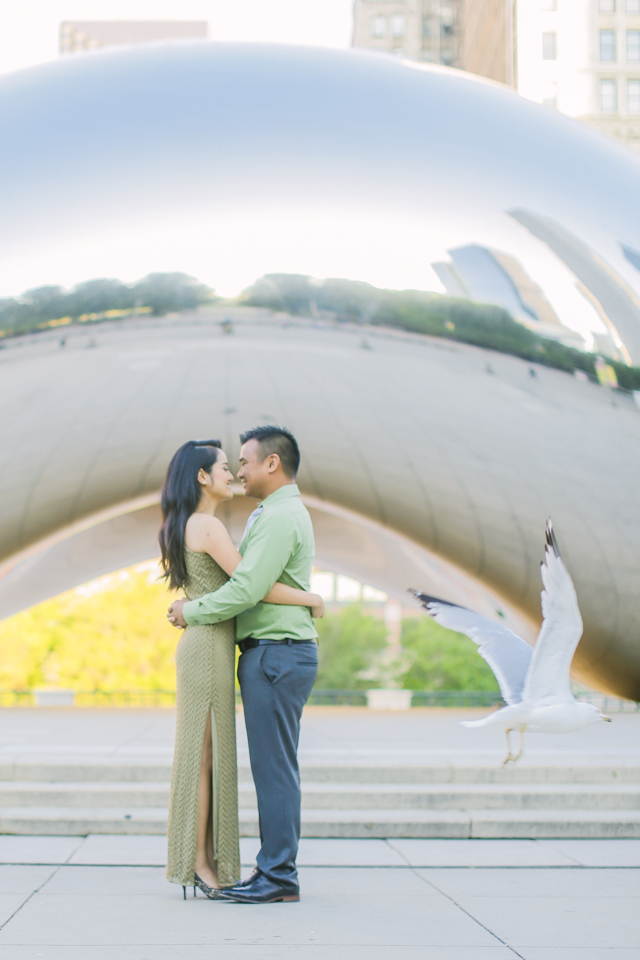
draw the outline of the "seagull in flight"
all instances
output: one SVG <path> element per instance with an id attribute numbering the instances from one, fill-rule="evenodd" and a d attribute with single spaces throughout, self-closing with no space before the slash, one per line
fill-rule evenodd
<path id="1" fill-rule="evenodd" d="M 570 668 L 574 653 L 582 634 L 583 626 L 573 582 L 561 558 L 551 521 L 547 520 L 545 560 L 540 566 L 544 588 L 541 594 L 543 621 L 536 643 L 533 648 L 511 630 L 488 618 L 467 609 L 414 590 L 415 596 L 421 600 L 429 616 L 442 626 L 470 637 L 478 646 L 478 652 L 491 668 L 500 687 L 506 706 L 477 721 L 463 721 L 464 726 L 475 727 L 499 724 L 505 728 L 508 752 L 504 764 L 517 761 L 523 752 L 525 731 L 552 733 L 568 733 L 580 730 L 600 720 L 611 720 L 593 705 L 576 701 L 570 688 Z M 519 751 L 512 754 L 510 735 L 514 729 L 520 732 Z"/>

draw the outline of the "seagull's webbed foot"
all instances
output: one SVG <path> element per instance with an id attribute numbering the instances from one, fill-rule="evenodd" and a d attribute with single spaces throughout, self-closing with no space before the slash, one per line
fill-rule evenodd
<path id="1" fill-rule="evenodd" d="M 524 748 L 524 739 L 525 727 L 520 727 L 519 730 L 520 735 L 519 748 L 517 753 L 513 755 L 510 739 L 510 735 L 513 728 L 509 728 L 505 729 L 507 744 L 507 755 L 502 765 L 504 766 L 510 762 L 515 763 L 522 755 Z"/>
<path id="2" fill-rule="evenodd" d="M 510 739 L 511 728 L 506 728 L 505 730 L 507 745 L 507 754 L 504 760 L 502 765 L 505 766 L 511 761 L 513 761 Z"/>
<path id="3" fill-rule="evenodd" d="M 511 757 L 511 761 L 515 763 L 521 756 L 523 752 L 524 748 L 524 738 L 525 728 L 520 726 L 519 730 L 520 736 L 518 753 L 514 756 Z"/>

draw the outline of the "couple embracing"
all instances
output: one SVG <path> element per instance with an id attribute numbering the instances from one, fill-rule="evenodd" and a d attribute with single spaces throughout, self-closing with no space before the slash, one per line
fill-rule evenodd
<path id="1" fill-rule="evenodd" d="M 162 494 L 163 524 L 159 535 L 164 572 L 173 588 L 183 589 L 188 599 L 176 600 L 169 609 L 169 621 L 184 629 L 176 650 L 177 722 L 169 808 L 167 879 L 183 886 L 197 886 L 208 898 L 244 903 L 264 903 L 299 900 L 296 858 L 300 832 L 300 787 L 297 754 L 301 714 L 316 679 L 318 662 L 314 617 L 323 616 L 322 598 L 308 591 L 314 550 L 312 523 L 295 482 L 300 456 L 296 440 L 286 429 L 264 425 L 242 434 L 239 476 L 247 496 L 261 501 L 249 518 L 238 552 L 215 512 L 220 503 L 231 498 L 233 476 L 219 441 L 189 441 L 176 452 L 169 466 Z M 235 715 L 235 644 L 241 649 L 238 668 L 252 772 L 258 800 L 261 846 L 253 876 L 241 883 L 240 870 Z"/>

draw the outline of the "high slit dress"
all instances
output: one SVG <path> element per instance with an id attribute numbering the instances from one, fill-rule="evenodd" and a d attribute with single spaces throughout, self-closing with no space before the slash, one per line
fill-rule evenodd
<path id="1" fill-rule="evenodd" d="M 220 886 L 231 886 L 240 879 L 237 764 L 235 716 L 235 620 L 230 620 L 215 624 L 189 626 L 183 631 L 176 650 L 176 732 L 169 805 L 167 879 L 182 885 L 193 885 L 197 830 L 199 781 L 203 743 L 207 719 L 210 713 L 212 737 L 212 786 L 208 845 L 218 865 L 217 873 Z M 194 552 L 184 548 L 188 579 L 184 592 L 190 600 L 216 590 L 230 578 L 208 554 Z"/>

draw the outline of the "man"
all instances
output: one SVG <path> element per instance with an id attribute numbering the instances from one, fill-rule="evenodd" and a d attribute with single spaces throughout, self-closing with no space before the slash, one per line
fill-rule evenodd
<path id="1" fill-rule="evenodd" d="M 299 448 L 293 435 L 284 428 L 264 425 L 242 434 L 239 475 L 247 496 L 263 501 L 249 518 L 240 549 L 243 558 L 228 583 L 215 592 L 189 602 L 176 600 L 168 612 L 175 625 L 214 623 L 236 617 L 236 639 L 241 651 L 238 667 L 252 771 L 257 794 L 261 842 L 256 871 L 249 880 L 223 891 L 221 899 L 250 903 L 300 900 L 296 861 L 300 832 L 300 786 L 297 752 L 301 714 L 316 679 L 318 660 L 315 630 L 309 608 L 260 602 L 277 581 L 309 591 L 314 545 L 310 516 L 302 503 L 295 480 L 300 460 Z"/>

